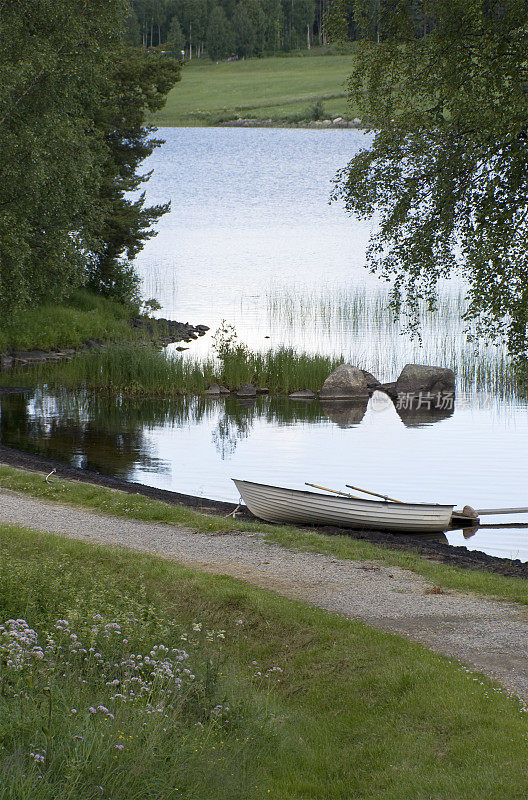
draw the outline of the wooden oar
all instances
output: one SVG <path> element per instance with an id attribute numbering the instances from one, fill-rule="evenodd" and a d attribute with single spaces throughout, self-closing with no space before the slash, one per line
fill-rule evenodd
<path id="1" fill-rule="evenodd" d="M 387 501 L 398 503 L 404 503 L 404 501 L 399 500 L 386 496 L 367 490 L 361 489 L 361 488 L 346 484 L 347 488 L 351 488 L 357 491 L 377 497 L 383 499 Z"/>
<path id="2" fill-rule="evenodd" d="M 353 499 L 360 500 L 361 498 L 356 497 L 350 494 L 351 493 L 346 493 L 342 491 L 329 488 L 321 486 L 307 482 L 305 482 L 305 485 L 315 488 L 341 495 Z"/>
<path id="3" fill-rule="evenodd" d="M 476 510 L 476 514 L 480 516 L 483 515 L 494 515 L 507 514 L 528 513 L 528 507 L 520 507 L 516 508 L 508 508 L 486 509 L 480 509 Z"/>

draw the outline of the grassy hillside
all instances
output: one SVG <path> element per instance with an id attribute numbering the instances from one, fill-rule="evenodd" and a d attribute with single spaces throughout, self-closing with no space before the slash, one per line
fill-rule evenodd
<path id="1" fill-rule="evenodd" d="M 208 125 L 238 117 L 292 121 L 309 118 L 312 106 L 322 99 L 325 115 L 349 117 L 356 114 L 347 106 L 345 84 L 353 62 L 353 54 L 346 55 L 277 57 L 247 60 L 229 63 L 215 63 L 208 61 L 190 62 L 183 71 L 182 80 L 170 93 L 165 107 L 153 117 L 154 125 L 165 126 Z"/>

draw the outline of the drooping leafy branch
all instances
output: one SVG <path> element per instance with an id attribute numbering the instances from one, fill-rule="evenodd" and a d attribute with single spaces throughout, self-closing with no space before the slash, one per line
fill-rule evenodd
<path id="1" fill-rule="evenodd" d="M 416 3 L 400 2 L 396 4 L 393 29 L 381 43 L 364 40 L 349 82 L 349 91 L 375 133 L 373 146 L 360 152 L 338 176 L 334 196 L 343 200 L 348 211 L 361 217 L 379 216 L 379 229 L 370 242 L 368 266 L 392 282 L 394 304 L 413 312 L 420 297 L 434 305 L 438 281 L 459 272 L 469 285 L 468 317 L 476 320 L 478 331 L 482 336 L 507 338 L 511 352 L 522 362 L 527 354 L 528 290 L 528 21 L 525 0 L 508 0 L 500 3 L 454 0 L 427 2 L 431 31 L 417 40 L 410 13 L 416 14 Z"/>

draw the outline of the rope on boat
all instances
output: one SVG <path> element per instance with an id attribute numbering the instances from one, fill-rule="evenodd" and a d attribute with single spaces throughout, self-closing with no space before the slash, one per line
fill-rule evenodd
<path id="1" fill-rule="evenodd" d="M 228 513 L 229 514 L 224 515 L 224 518 L 232 517 L 235 518 L 236 516 L 237 511 L 241 508 L 242 498 L 240 498 L 240 502 L 233 511 Z"/>

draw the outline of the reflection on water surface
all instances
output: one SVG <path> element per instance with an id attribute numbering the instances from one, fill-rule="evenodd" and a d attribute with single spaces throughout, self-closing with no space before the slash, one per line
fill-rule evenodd
<path id="1" fill-rule="evenodd" d="M 458 394 L 452 414 L 440 416 L 420 408 L 418 417 L 403 419 L 389 397 L 378 392 L 364 404 L 321 405 L 317 400 L 307 403 L 286 398 L 261 396 L 250 402 L 236 399 L 184 398 L 173 400 L 127 400 L 76 392 L 34 390 L 23 395 L 0 396 L 0 440 L 3 444 L 125 479 L 165 489 L 222 500 L 239 500 L 231 477 L 303 489 L 305 481 L 343 490 L 347 482 L 411 502 L 434 502 L 481 507 L 517 506 L 525 503 L 528 478 L 525 455 L 528 450 L 528 410 L 524 402 L 499 400 L 488 393 Z M 481 529 L 468 539 L 461 531 L 447 533 L 450 543 L 528 561 L 528 530 L 505 526 L 515 518 L 485 519 L 501 527 Z"/>

